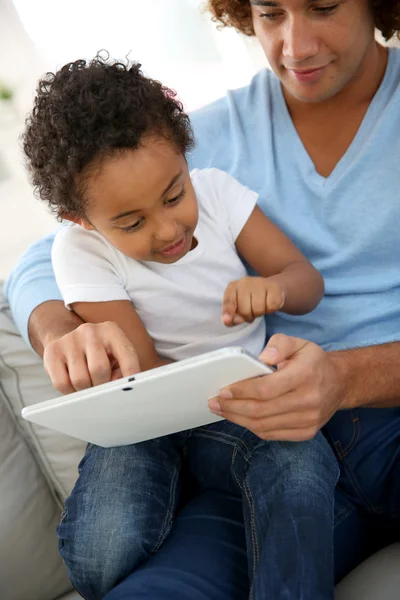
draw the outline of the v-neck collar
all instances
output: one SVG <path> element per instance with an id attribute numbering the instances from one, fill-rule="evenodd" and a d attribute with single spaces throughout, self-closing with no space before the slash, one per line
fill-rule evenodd
<path id="1" fill-rule="evenodd" d="M 276 89 L 282 120 L 281 121 L 286 134 L 286 136 L 289 131 L 293 141 L 293 150 L 303 171 L 305 172 L 311 183 L 320 188 L 332 188 L 351 165 L 359 153 L 375 125 L 381 110 L 381 105 L 380 101 L 381 97 L 385 92 L 387 82 L 390 80 L 393 69 L 393 58 L 392 49 L 388 48 L 388 59 L 385 73 L 381 83 L 370 104 L 358 129 L 351 143 L 328 177 L 324 177 L 318 173 L 313 162 L 304 145 L 295 127 L 289 112 L 279 79 L 275 77 Z"/>

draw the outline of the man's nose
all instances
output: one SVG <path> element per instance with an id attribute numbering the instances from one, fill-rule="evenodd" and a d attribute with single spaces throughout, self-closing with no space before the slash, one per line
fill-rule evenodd
<path id="1" fill-rule="evenodd" d="M 282 51 L 283 55 L 288 61 L 289 64 L 284 66 L 294 67 L 296 63 L 301 63 L 314 56 L 318 53 L 318 41 L 310 21 L 302 16 L 297 16 L 288 18 L 283 28 L 283 47 Z"/>

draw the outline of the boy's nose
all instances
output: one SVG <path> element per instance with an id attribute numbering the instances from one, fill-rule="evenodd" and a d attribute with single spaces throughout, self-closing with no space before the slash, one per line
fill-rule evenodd
<path id="1" fill-rule="evenodd" d="M 159 241 L 168 243 L 176 240 L 178 228 L 176 222 L 171 220 L 163 220 L 162 222 L 158 223 L 155 229 L 154 234 L 154 238 Z"/>

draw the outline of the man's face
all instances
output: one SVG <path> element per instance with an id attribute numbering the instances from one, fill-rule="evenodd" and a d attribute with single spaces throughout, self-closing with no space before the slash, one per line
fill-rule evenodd
<path id="1" fill-rule="evenodd" d="M 357 77 L 374 45 L 374 26 L 372 14 L 367 0 L 250 0 L 254 29 L 271 67 L 280 80 L 286 94 L 304 102 L 320 102 L 331 98 L 339 93 Z"/>

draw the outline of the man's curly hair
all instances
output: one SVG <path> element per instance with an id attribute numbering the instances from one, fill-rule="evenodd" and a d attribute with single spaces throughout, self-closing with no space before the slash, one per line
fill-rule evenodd
<path id="1" fill-rule="evenodd" d="M 213 19 L 223 26 L 233 27 L 247 36 L 251 36 L 255 35 L 252 22 L 250 0 L 208 0 L 207 5 L 208 10 L 212 13 Z M 373 12 L 375 26 L 382 34 L 387 41 L 395 35 L 400 39 L 400 0 L 371 0 L 370 4 Z"/>
<path id="2" fill-rule="evenodd" d="M 179 152 L 186 153 L 194 146 L 194 139 L 188 116 L 184 113 L 182 104 L 176 99 L 176 93 L 156 81 L 144 76 L 139 63 L 112 62 L 98 55 L 89 62 L 79 60 L 67 64 L 55 73 L 47 73 L 39 82 L 32 112 L 26 121 L 26 127 L 23 136 L 23 149 L 27 159 L 27 165 L 36 194 L 61 218 L 68 214 L 83 218 L 88 204 L 85 198 L 85 183 L 88 175 L 101 164 L 103 159 L 118 152 L 137 149 L 148 135 L 157 135 L 173 143 Z"/>

